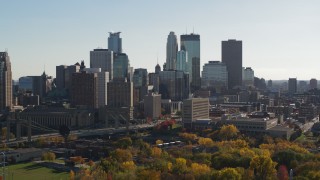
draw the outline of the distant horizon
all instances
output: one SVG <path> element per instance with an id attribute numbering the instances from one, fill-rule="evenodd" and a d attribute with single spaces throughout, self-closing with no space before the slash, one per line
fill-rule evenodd
<path id="1" fill-rule="evenodd" d="M 1 35 L 0 51 L 8 50 L 12 65 L 13 79 L 18 79 L 23 76 L 41 75 L 44 69 L 48 75 L 55 77 L 55 67 L 59 65 L 70 65 L 82 60 L 89 66 L 89 52 L 98 47 L 107 48 L 107 39 L 110 31 L 120 31 L 123 44 L 123 50 L 129 57 L 131 66 L 135 68 L 146 68 L 149 72 L 153 72 L 157 62 L 162 66 L 165 61 L 167 36 L 171 30 L 176 33 L 180 47 L 180 35 L 194 33 L 200 35 L 201 51 L 201 69 L 206 62 L 214 60 L 221 61 L 221 41 L 232 39 L 242 40 L 243 44 L 243 67 L 252 67 L 256 77 L 267 79 L 287 79 L 292 76 L 301 79 L 320 78 L 318 67 L 320 67 L 320 55 L 318 51 L 320 24 L 316 23 L 320 18 L 320 1 L 311 0 L 307 1 L 292 0 L 256 2 L 248 0 L 238 1 L 227 1 L 205 0 L 200 3 L 180 2 L 166 0 L 155 2 L 144 0 L 138 2 L 129 0 L 110 2 L 99 0 L 93 2 L 84 0 L 56 1 L 42 2 L 32 0 L 23 2 L 5 1 L 0 4 L 4 7 L 0 13 L 3 26 L 0 31 Z"/>

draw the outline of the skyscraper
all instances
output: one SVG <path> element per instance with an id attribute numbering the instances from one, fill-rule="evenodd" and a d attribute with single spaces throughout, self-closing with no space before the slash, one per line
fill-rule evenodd
<path id="1" fill-rule="evenodd" d="M 7 107 L 11 108 L 12 106 L 12 77 L 11 66 L 10 57 L 9 57 L 7 52 L 0 52 L 0 111 L 5 109 Z"/>
<path id="2" fill-rule="evenodd" d="M 210 61 L 203 66 L 202 77 L 201 82 L 202 80 L 201 87 L 204 89 L 212 90 L 216 92 L 220 92 L 227 89 L 228 83 L 228 74 L 227 69 L 225 64 L 220 62 L 221 61 Z"/>
<path id="3" fill-rule="evenodd" d="M 129 60 L 127 54 L 123 53 L 118 53 L 114 55 L 116 56 L 115 57 L 113 65 L 113 79 L 117 78 L 118 79 L 123 79 L 128 78 L 128 76 Z"/>
<path id="4" fill-rule="evenodd" d="M 244 87 L 245 86 L 254 86 L 254 72 L 251 67 L 248 67 L 244 68 L 243 66 L 242 78 Z"/>
<path id="5" fill-rule="evenodd" d="M 178 47 L 177 38 L 174 32 L 170 32 L 167 39 L 167 43 L 166 50 L 167 48 L 166 55 L 166 70 L 176 70 L 176 65 L 177 55 Z"/>
<path id="6" fill-rule="evenodd" d="M 241 86 L 242 84 L 242 41 L 238 41 L 233 39 L 229 39 L 228 41 L 222 41 L 222 62 L 226 64 L 228 72 L 228 88 L 231 89 L 235 87 L 236 86 Z"/>
<path id="7" fill-rule="evenodd" d="M 122 32 L 109 32 L 108 45 L 109 50 L 113 51 L 115 53 L 122 53 L 122 39 L 120 37 L 120 33 Z"/>
<path id="8" fill-rule="evenodd" d="M 200 35 L 195 34 L 191 33 L 192 34 L 182 35 L 180 36 L 181 44 L 181 50 L 183 50 L 187 52 L 188 54 L 187 59 L 187 63 L 189 75 L 189 79 L 191 83 L 191 87 L 192 91 L 196 90 L 200 88 L 200 80 L 201 82 L 200 75 Z"/>
<path id="9" fill-rule="evenodd" d="M 174 101 L 181 101 L 184 99 L 188 98 L 189 94 L 190 85 L 189 84 L 189 74 L 187 74 L 182 71 L 177 71 L 170 70 L 172 71 L 163 71 L 159 72 L 159 92 L 162 96 L 162 99 L 170 99 Z"/>
<path id="10" fill-rule="evenodd" d="M 297 78 L 289 78 L 288 83 L 288 92 L 289 94 L 293 94 L 297 92 Z"/>
<path id="11" fill-rule="evenodd" d="M 313 78 L 312 78 L 309 83 L 309 87 L 310 89 L 314 89 L 317 88 L 317 79 Z"/>
<path id="12" fill-rule="evenodd" d="M 95 49 L 92 51 L 90 51 L 90 67 L 93 68 L 101 68 L 101 72 L 109 72 L 109 80 L 112 80 L 113 78 L 113 68 L 114 56 L 113 51 L 112 51 L 108 49 Z"/>
<path id="13" fill-rule="evenodd" d="M 182 50 L 181 50 L 177 52 L 177 57 L 176 70 L 187 72 L 188 72 L 187 60 L 187 56 L 188 56 L 186 51 Z"/>
<path id="14" fill-rule="evenodd" d="M 98 77 L 97 73 L 87 73 L 86 71 L 82 71 L 82 72 L 73 73 L 72 75 L 71 92 L 71 105 L 74 106 L 85 106 L 89 108 L 98 108 Z"/>

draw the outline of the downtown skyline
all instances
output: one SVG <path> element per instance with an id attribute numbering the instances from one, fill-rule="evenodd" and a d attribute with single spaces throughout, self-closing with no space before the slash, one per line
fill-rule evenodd
<path id="1" fill-rule="evenodd" d="M 296 77 L 300 80 L 308 80 L 312 78 L 320 79 L 320 74 L 317 69 L 320 65 L 320 56 L 317 52 L 317 43 L 320 39 L 317 33 L 320 29 L 320 24 L 316 21 L 320 16 L 316 8 L 319 3 L 315 1 L 303 2 L 296 1 L 242 2 L 230 2 L 206 1 L 200 4 L 193 4 L 173 2 L 170 7 L 165 6 L 170 1 L 135 3 L 129 1 L 113 2 L 112 4 L 101 1 L 95 4 L 83 1 L 57 2 L 45 2 L 32 1 L 23 3 L 7 2 L 2 3 L 6 8 L 0 14 L 0 18 L 5 26 L 0 31 L 2 35 L 0 46 L 1 51 L 8 50 L 12 65 L 13 79 L 17 80 L 20 76 L 39 75 L 45 70 L 51 76 L 55 76 L 55 66 L 62 65 L 70 65 L 83 60 L 89 66 L 90 52 L 98 47 L 107 48 L 108 34 L 112 31 L 121 31 L 122 47 L 129 57 L 131 66 L 135 68 L 147 68 L 149 72 L 153 72 L 158 60 L 161 67 L 166 60 L 166 43 L 169 32 L 173 31 L 177 36 L 180 48 L 180 35 L 193 32 L 201 36 L 201 69 L 206 62 L 214 60 L 221 61 L 221 42 L 230 39 L 235 39 L 243 41 L 243 67 L 252 67 L 256 77 L 275 80 Z M 118 16 L 111 16 L 117 12 L 124 12 Z M 178 14 L 185 13 L 184 18 Z M 160 11 L 165 8 L 169 11 Z"/>

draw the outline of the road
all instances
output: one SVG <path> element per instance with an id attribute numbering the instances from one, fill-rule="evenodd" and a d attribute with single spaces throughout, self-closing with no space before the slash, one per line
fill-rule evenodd
<path id="1" fill-rule="evenodd" d="M 98 129 L 78 130 L 72 131 L 69 133 L 75 135 L 78 137 L 85 137 L 89 136 L 102 135 L 120 133 L 128 131 L 126 127 L 120 127 L 118 128 L 102 128 Z M 131 126 L 129 127 L 129 131 L 143 130 L 146 129 L 151 128 L 157 125 L 156 123 L 153 123 L 149 124 L 142 124 Z M 35 135 L 31 137 L 32 141 L 36 140 L 40 138 L 44 138 L 51 137 L 60 136 L 60 134 L 58 133 L 51 133 L 49 134 Z M 12 139 L 8 142 L 2 142 L 5 143 L 8 145 L 13 145 L 19 143 L 27 142 L 28 140 L 28 138 L 26 137 L 22 137 L 20 140 Z"/>

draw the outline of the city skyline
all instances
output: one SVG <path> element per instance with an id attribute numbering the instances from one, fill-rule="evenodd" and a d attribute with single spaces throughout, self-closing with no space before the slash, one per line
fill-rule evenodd
<path id="1" fill-rule="evenodd" d="M 232 1 L 228 2 L 208 1 L 196 4 L 173 2 L 170 7 L 166 6 L 169 1 L 155 2 L 146 1 L 139 3 L 127 1 L 115 2 L 111 5 L 107 2 L 92 3 L 84 1 L 54 2 L 46 2 L 30 1 L 26 2 L 2 2 L 4 9 L 0 13 L 1 19 L 4 25 L 0 31 L 2 35 L 0 47 L 1 51 L 8 50 L 12 65 L 12 72 L 14 81 L 23 76 L 41 75 L 44 69 L 48 75 L 55 76 L 55 67 L 61 65 L 71 65 L 82 60 L 88 65 L 90 61 L 90 52 L 98 47 L 107 48 L 108 35 L 112 30 L 121 32 L 122 44 L 122 50 L 129 56 L 131 66 L 135 68 L 147 68 L 149 72 L 153 72 L 158 60 L 161 67 L 166 60 L 166 44 L 168 32 L 174 31 L 180 43 L 180 35 L 193 32 L 201 36 L 201 69 L 207 61 L 217 60 L 221 61 L 221 42 L 230 39 L 235 39 L 243 41 L 243 67 L 252 67 L 256 77 L 275 80 L 280 79 L 286 80 L 290 77 L 295 77 L 299 80 L 309 80 L 313 78 L 320 79 L 320 74 L 317 69 L 320 57 L 317 51 L 317 43 L 320 39 L 317 33 L 320 29 L 320 23 L 315 23 L 320 16 L 316 8 L 320 3 L 316 1 L 303 2 L 299 1 L 282 1 L 254 2 L 246 1 L 238 2 Z M 118 12 L 124 12 L 117 16 L 112 15 Z M 169 8 L 165 13 L 161 10 Z"/>

